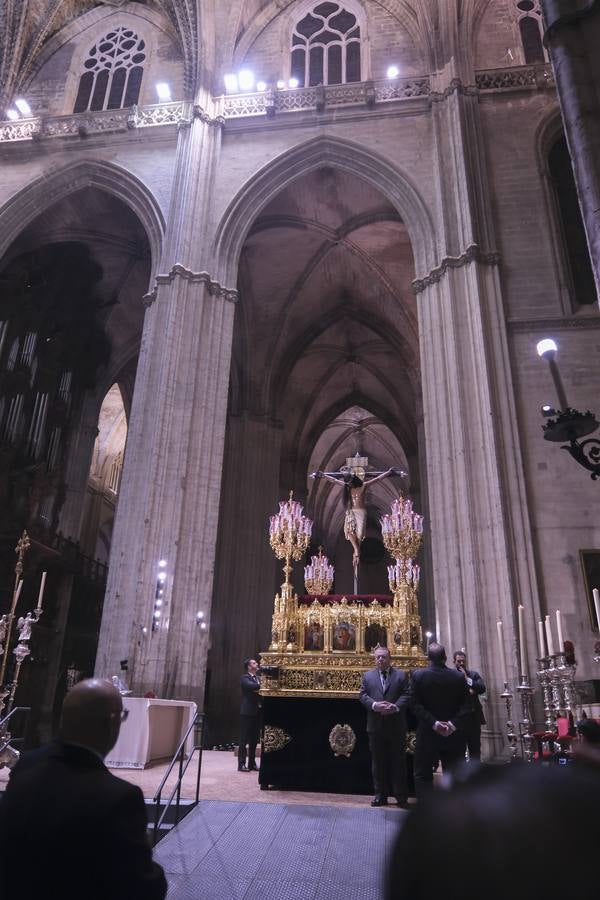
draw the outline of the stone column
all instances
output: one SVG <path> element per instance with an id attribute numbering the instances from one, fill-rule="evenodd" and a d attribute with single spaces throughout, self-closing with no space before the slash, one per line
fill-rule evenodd
<path id="1" fill-rule="evenodd" d="M 62 507 L 59 518 L 59 528 L 65 536 L 72 537 L 74 541 L 79 539 L 83 513 L 86 503 L 86 494 L 95 441 L 98 434 L 97 422 L 98 418 L 98 411 L 94 404 L 87 402 L 80 419 L 80 424 L 69 446 L 69 454 L 64 479 L 67 486 L 65 501 Z"/>
<path id="2" fill-rule="evenodd" d="M 545 39 L 551 55 L 567 140 L 569 146 L 584 224 L 586 231 L 598 297 L 600 302 L 600 60 L 598 52 L 600 40 L 600 4 L 595 0 L 542 0 L 547 29 Z"/>
<path id="3" fill-rule="evenodd" d="M 279 473 L 282 433 L 280 424 L 266 418 L 244 413 L 229 418 L 227 435 L 216 573 L 209 662 L 211 672 L 208 705 L 211 742 L 223 742 L 236 738 L 239 712 L 240 690 L 239 684 L 243 659 L 269 647 L 274 596 L 283 578 L 280 562 L 275 559 L 268 540 L 268 519 L 278 509 L 279 491 Z"/>
<path id="4" fill-rule="evenodd" d="M 236 293 L 214 282 L 209 273 L 211 263 L 207 230 L 214 170 L 220 146 L 220 124 L 197 109 L 192 122 L 180 132 L 173 193 L 162 264 L 155 291 L 148 296 L 119 502 L 115 523 L 107 589 L 96 668 L 101 676 L 117 671 L 119 659 L 129 658 L 131 686 L 138 692 L 153 690 L 158 696 L 203 699 L 206 658 L 206 633 L 196 626 L 196 613 L 201 611 L 209 628 L 234 312 Z M 152 628 L 159 570 L 165 572 L 158 627 Z"/>
<path id="5" fill-rule="evenodd" d="M 472 665 L 483 672 L 489 687 L 488 753 L 500 752 L 504 746 L 502 709 L 498 697 L 502 687 L 496 637 L 496 620 L 503 618 L 511 678 L 517 678 L 516 607 L 521 600 L 526 607 L 528 653 L 533 674 L 535 651 L 535 623 L 539 614 L 537 588 L 507 340 L 498 270 L 499 259 L 493 248 L 493 233 L 478 116 L 478 100 L 475 89 L 465 88 L 450 61 L 436 80 L 432 112 L 435 134 L 438 211 L 439 266 L 414 283 L 418 304 L 431 543 L 434 576 L 438 637 L 450 652 L 465 645 Z"/>

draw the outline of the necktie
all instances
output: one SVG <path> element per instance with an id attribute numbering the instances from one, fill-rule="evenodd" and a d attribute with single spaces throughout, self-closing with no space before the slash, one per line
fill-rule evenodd
<path id="1" fill-rule="evenodd" d="M 387 670 L 381 671 L 382 687 L 384 692 L 385 692 L 387 684 L 387 680 L 388 674 Z"/>

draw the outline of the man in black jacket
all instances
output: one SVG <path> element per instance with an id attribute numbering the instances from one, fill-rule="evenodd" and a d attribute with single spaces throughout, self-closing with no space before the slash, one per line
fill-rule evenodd
<path id="1" fill-rule="evenodd" d="M 406 718 L 405 711 L 408 698 L 408 679 L 405 673 L 391 665 L 389 648 L 377 646 L 374 653 L 376 667 L 363 675 L 360 691 L 360 701 L 367 710 L 367 729 L 372 765 L 372 773 L 375 795 L 370 805 L 378 807 L 386 805 L 390 789 L 400 807 L 407 807 L 407 785 L 405 748 L 406 738 Z"/>
<path id="2" fill-rule="evenodd" d="M 409 707 L 418 720 L 414 765 L 415 787 L 417 797 L 423 796 L 433 785 L 433 770 L 441 760 L 444 773 L 464 760 L 465 751 L 464 718 L 468 713 L 468 688 L 465 678 L 456 670 L 446 666 L 446 655 L 444 647 L 437 643 L 431 643 L 428 653 L 430 667 L 412 672 Z"/>
<path id="3" fill-rule="evenodd" d="M 238 772 L 257 771 L 256 758 L 256 748 L 259 741 L 260 731 L 260 713 L 261 705 L 259 692 L 260 688 L 260 679 L 258 675 L 259 665 L 255 659 L 248 658 L 244 660 L 244 673 L 241 677 L 240 732 L 238 755 Z M 246 766 L 246 754 L 248 761 Z"/>
<path id="4" fill-rule="evenodd" d="M 468 687 L 468 708 L 469 714 L 464 717 L 464 730 L 469 759 L 471 761 L 479 761 L 481 756 L 481 726 L 487 723 L 485 718 L 479 697 L 486 692 L 486 687 L 481 676 L 477 671 L 468 669 L 465 651 L 456 651 L 453 657 L 455 667 L 465 679 Z"/>
<path id="5" fill-rule="evenodd" d="M 4 797 L 0 803 L 0 851 L 2 862 L 2 890 L 6 897 L 17 896 L 23 900 L 57 899 L 66 900 L 163 900 L 168 889 L 162 868 L 153 861 L 147 834 L 146 808 L 140 789 L 112 775 L 104 765 L 103 759 L 116 742 L 124 713 L 120 693 L 109 683 L 98 679 L 79 682 L 70 692 L 64 701 L 59 738 L 47 746 L 23 755 L 13 770 Z"/>

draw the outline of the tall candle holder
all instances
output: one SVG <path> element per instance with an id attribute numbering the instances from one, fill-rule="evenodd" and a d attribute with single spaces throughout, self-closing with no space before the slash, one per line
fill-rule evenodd
<path id="1" fill-rule="evenodd" d="M 505 701 L 506 707 L 506 721 L 507 737 L 509 744 L 511 757 L 511 761 L 515 761 L 517 754 L 517 750 L 518 738 L 514 728 L 514 724 L 512 718 L 512 705 L 513 695 L 509 688 L 508 682 L 504 682 L 504 690 L 499 697 Z"/>
<path id="2" fill-rule="evenodd" d="M 292 571 L 291 560 L 298 561 L 305 553 L 309 545 L 312 529 L 312 521 L 303 515 L 303 506 L 297 501 L 293 500 L 293 490 L 290 494 L 288 501 L 279 501 L 279 512 L 270 518 L 269 536 L 270 544 L 277 558 L 285 560 L 285 564 L 283 568 L 285 579 L 281 587 L 283 599 L 291 598 L 293 591 L 289 578 Z"/>
<path id="3" fill-rule="evenodd" d="M 395 561 L 393 565 L 388 566 L 388 580 L 393 596 L 394 619 L 393 623 L 391 648 L 394 653 L 416 653 L 422 642 L 422 631 L 418 609 L 417 590 L 420 578 L 420 568 L 413 560 L 421 546 L 423 538 L 423 516 L 414 512 L 412 500 L 400 497 L 393 501 L 390 513 L 381 518 L 382 539 L 385 547 Z"/>
<path id="4" fill-rule="evenodd" d="M 523 748 L 523 756 L 527 762 L 532 762 L 534 757 L 533 744 L 534 740 L 534 736 L 531 730 L 532 721 L 531 714 L 531 704 L 533 693 L 533 689 L 526 674 L 521 674 L 520 681 L 517 690 L 520 696 L 522 717 L 519 723 L 520 735 Z"/>
<path id="5" fill-rule="evenodd" d="M 334 567 L 330 564 L 328 558 L 322 554 L 322 547 L 319 547 L 318 556 L 313 556 L 309 565 L 305 567 L 304 574 L 305 588 L 308 594 L 318 596 L 327 595 L 330 591 L 333 584 L 334 574 Z"/>
<path id="6" fill-rule="evenodd" d="M 538 676 L 542 689 L 545 718 L 545 731 L 556 734 L 557 730 L 556 721 L 556 707 L 554 701 L 554 695 L 552 681 L 553 674 L 552 667 L 552 658 L 548 656 L 538 659 L 539 665 Z"/>
<path id="7" fill-rule="evenodd" d="M 281 596 L 276 594 L 270 650 L 285 650 L 292 653 L 298 646 L 298 637 L 295 620 L 297 609 L 297 597 L 294 593 L 289 577 L 292 571 L 291 561 L 301 559 L 309 546 L 312 529 L 312 521 L 303 515 L 303 508 L 299 502 L 293 500 L 293 492 L 291 492 L 288 501 L 279 501 L 279 513 L 270 517 L 269 532 L 270 545 L 278 559 L 286 560 L 283 569 L 286 578 L 281 586 Z"/>
<path id="8" fill-rule="evenodd" d="M 393 501 L 390 514 L 384 515 L 381 520 L 382 539 L 385 547 L 393 558 L 397 560 L 413 560 L 421 546 L 423 537 L 423 516 L 413 512 L 413 504 L 411 500 L 400 497 Z"/>

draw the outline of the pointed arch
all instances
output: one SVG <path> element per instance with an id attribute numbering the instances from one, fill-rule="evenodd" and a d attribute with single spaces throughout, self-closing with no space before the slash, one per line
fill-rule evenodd
<path id="1" fill-rule="evenodd" d="M 223 284 L 236 285 L 238 264 L 242 246 L 253 223 L 263 208 L 279 193 L 297 179 L 325 165 L 340 169 L 370 184 L 388 198 L 405 223 L 413 248 L 417 278 L 435 266 L 435 234 L 431 214 L 420 194 L 407 175 L 382 156 L 363 146 L 349 140 L 327 136 L 319 136 L 296 146 L 269 163 L 260 171 L 252 175 L 224 213 L 216 233 L 214 255 L 217 262 L 217 279 Z"/>
<path id="2" fill-rule="evenodd" d="M 4 256 L 15 239 L 33 220 L 60 200 L 86 187 L 95 187 L 121 200 L 136 214 L 146 232 L 151 252 L 153 278 L 158 269 L 162 248 L 165 224 L 163 215 L 157 200 L 144 184 L 133 174 L 114 164 L 96 160 L 80 160 L 48 175 L 43 175 L 13 196 L 0 210 L 0 260 Z"/>

